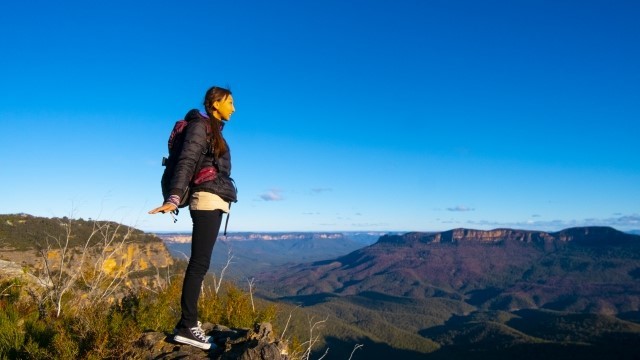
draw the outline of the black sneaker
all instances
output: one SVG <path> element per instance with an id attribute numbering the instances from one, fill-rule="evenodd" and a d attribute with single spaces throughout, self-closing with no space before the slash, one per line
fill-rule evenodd
<path id="1" fill-rule="evenodd" d="M 179 343 L 191 345 L 199 348 L 205 350 L 211 349 L 212 345 L 208 340 L 203 331 L 200 327 L 196 326 L 191 328 L 180 328 L 176 330 L 174 337 L 174 341 Z"/>
<path id="2" fill-rule="evenodd" d="M 202 323 L 201 321 L 197 321 L 197 326 L 203 334 L 205 332 L 202 328 Z M 212 337 L 210 336 L 205 336 L 207 340 L 207 342 L 213 343 Z M 173 333 L 174 335 L 177 334 L 178 330 L 177 326 L 176 328 L 173 329 Z"/>

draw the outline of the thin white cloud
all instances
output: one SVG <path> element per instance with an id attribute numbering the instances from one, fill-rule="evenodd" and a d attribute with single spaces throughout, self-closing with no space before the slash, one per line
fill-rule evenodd
<path id="1" fill-rule="evenodd" d="M 582 219 L 560 220 L 559 219 L 544 221 L 538 220 L 534 221 L 510 222 L 486 221 L 488 220 L 474 221 L 468 221 L 467 223 L 473 226 L 494 227 L 525 228 L 533 228 L 546 231 L 553 231 L 560 230 L 571 227 L 594 226 L 608 226 L 620 229 L 625 229 L 640 228 L 640 215 L 636 214 L 607 218 L 590 218 Z"/>
<path id="2" fill-rule="evenodd" d="M 311 192 L 317 194 L 325 192 L 329 192 L 333 190 L 330 188 L 325 188 L 319 187 L 317 188 L 313 188 L 312 187 Z"/>
<path id="3" fill-rule="evenodd" d="M 457 205 L 459 206 L 451 207 L 450 207 L 445 210 L 449 211 L 456 212 L 462 212 L 473 211 L 476 209 L 463 206 Z"/>
<path id="4" fill-rule="evenodd" d="M 280 201 L 284 199 L 279 189 L 272 189 L 260 195 L 260 198 L 265 201 Z"/>
<path id="5" fill-rule="evenodd" d="M 386 223 L 352 223 L 351 226 L 356 227 L 365 228 L 384 227 L 388 226 L 388 224 Z"/>
<path id="6" fill-rule="evenodd" d="M 632 214 L 634 215 L 629 215 L 617 217 L 618 218 L 606 219 L 611 223 L 616 225 L 625 226 L 640 226 L 640 215 L 636 214 Z"/>

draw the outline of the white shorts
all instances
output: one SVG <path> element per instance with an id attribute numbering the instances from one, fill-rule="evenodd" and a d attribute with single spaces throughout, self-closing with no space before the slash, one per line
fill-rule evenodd
<path id="1" fill-rule="evenodd" d="M 230 209 L 229 203 L 225 201 L 219 196 L 209 192 L 199 191 L 192 194 L 191 200 L 189 205 L 191 210 L 221 210 L 224 212 L 228 213 Z"/>

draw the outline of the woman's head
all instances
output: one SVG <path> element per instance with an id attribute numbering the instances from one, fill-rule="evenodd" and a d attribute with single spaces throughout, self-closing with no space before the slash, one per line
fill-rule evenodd
<path id="1" fill-rule="evenodd" d="M 211 121 L 212 142 L 211 143 L 212 149 L 216 157 L 220 157 L 228 151 L 227 145 L 222 136 L 221 129 L 223 120 L 228 121 L 235 110 L 233 103 L 233 98 L 229 89 L 213 86 L 206 92 L 204 100 L 204 108 Z"/>
<path id="2" fill-rule="evenodd" d="M 233 98 L 230 90 L 215 86 L 212 87 L 206 92 L 204 100 L 204 108 L 208 115 L 218 120 L 228 121 L 235 110 L 233 102 Z"/>

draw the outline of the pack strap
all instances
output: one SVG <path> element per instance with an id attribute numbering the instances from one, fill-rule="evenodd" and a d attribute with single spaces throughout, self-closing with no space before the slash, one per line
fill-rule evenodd
<path id="1" fill-rule="evenodd" d="M 225 238 L 226 239 L 227 232 L 227 228 L 229 220 L 230 213 L 231 207 L 231 202 L 229 202 L 229 212 L 227 212 L 227 214 L 226 218 L 224 231 L 223 235 Z"/>

